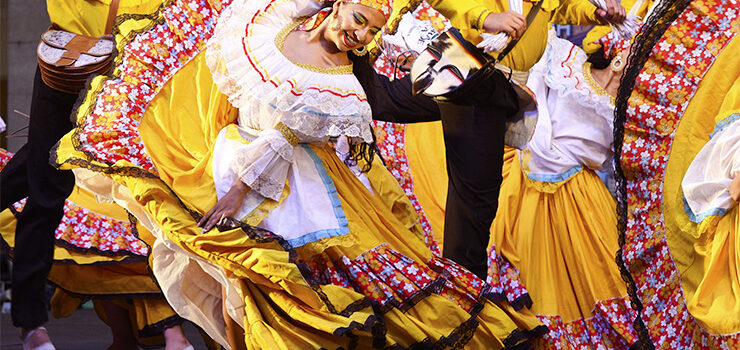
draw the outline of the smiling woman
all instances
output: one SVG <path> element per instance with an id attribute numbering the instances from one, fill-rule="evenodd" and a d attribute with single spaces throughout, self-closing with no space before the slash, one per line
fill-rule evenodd
<path id="1" fill-rule="evenodd" d="M 351 63 L 347 54 L 349 50 L 354 50 L 358 53 L 365 52 L 365 46 L 371 42 L 386 22 L 386 14 L 371 7 L 351 2 L 336 2 L 324 11 L 330 11 L 330 20 L 322 21 L 309 31 L 298 30 L 290 32 L 287 36 L 281 51 L 289 59 L 294 62 L 322 67 L 328 67 L 340 65 L 347 65 Z"/>

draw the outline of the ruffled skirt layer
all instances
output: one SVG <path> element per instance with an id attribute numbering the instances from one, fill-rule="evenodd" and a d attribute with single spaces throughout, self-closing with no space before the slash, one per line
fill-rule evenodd
<path id="1" fill-rule="evenodd" d="M 69 317 L 85 299 L 92 298 L 99 315 L 105 321 L 105 316 L 98 304 L 98 298 L 109 299 L 129 310 L 136 339 L 141 346 L 164 346 L 162 333 L 166 328 L 179 324 L 182 320 L 167 303 L 149 270 L 147 258 L 149 249 L 145 240 L 153 243 L 153 238 L 146 229 L 137 225 L 121 207 L 108 203 L 98 203 L 93 194 L 76 186 L 72 193 L 65 203 L 64 216 L 55 233 L 54 260 L 48 279 L 58 287 L 51 301 L 52 313 L 55 318 Z M 25 199 L 13 205 L 13 209 L 0 213 L 0 237 L 11 253 L 15 246 L 16 216 L 22 211 Z M 0 149 L 0 170 L 9 161 L 13 154 Z"/>
<path id="2" fill-rule="evenodd" d="M 637 340 L 631 325 L 635 315 L 630 307 L 625 285 L 614 259 L 618 248 L 615 202 L 598 176 L 591 170 L 582 170 L 564 182 L 546 183 L 529 180 L 523 173 L 515 150 L 509 149 L 505 155 L 504 180 L 502 185 L 497 216 L 492 225 L 490 245 L 519 271 L 522 284 L 526 287 L 532 300 L 532 310 L 551 330 L 539 345 L 543 347 L 627 348 Z M 498 265 L 490 264 L 489 273 L 492 277 L 500 275 Z"/>
<path id="3" fill-rule="evenodd" d="M 202 51 L 226 2 L 183 0 L 166 2 L 157 14 L 122 20 L 117 38 L 119 56 L 111 76 L 95 78 L 77 114 L 78 127 L 59 142 L 56 162 L 63 168 L 82 168 L 76 173 L 94 193 L 110 198 L 133 214 L 157 238 L 152 245 L 151 267 L 167 299 L 179 315 L 194 321 L 224 346 L 275 349 L 401 347 L 423 346 L 489 348 L 519 345 L 545 329 L 534 316 L 503 302 L 491 302 L 490 286 L 450 261 L 437 257 L 427 248 L 413 208 L 388 172 L 377 162 L 368 176 L 373 192 L 367 189 L 329 147 L 310 147 L 336 189 L 336 195 L 348 222 L 347 234 L 317 240 L 294 248 L 281 237 L 268 231 L 244 225 L 237 228 L 220 227 L 203 234 L 196 224 L 201 215 L 216 204 L 212 166 L 213 150 L 219 131 L 236 120 L 237 112 L 214 85 Z"/>

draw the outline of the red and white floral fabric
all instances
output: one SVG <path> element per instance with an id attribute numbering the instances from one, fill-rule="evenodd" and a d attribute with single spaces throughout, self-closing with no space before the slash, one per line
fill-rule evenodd
<path id="1" fill-rule="evenodd" d="M 740 347 L 740 334 L 713 335 L 702 328 L 688 311 L 680 275 L 668 244 L 663 207 L 664 193 L 663 188 L 668 162 L 678 126 L 691 100 L 717 57 L 740 30 L 740 1 L 694 0 L 668 28 L 653 48 L 650 57 L 637 78 L 627 109 L 621 153 L 621 166 L 626 179 L 627 218 L 622 257 L 636 289 L 637 303 L 642 306 L 638 314 L 647 329 L 650 339 L 657 347 L 670 349 L 709 348 L 727 349 Z"/>

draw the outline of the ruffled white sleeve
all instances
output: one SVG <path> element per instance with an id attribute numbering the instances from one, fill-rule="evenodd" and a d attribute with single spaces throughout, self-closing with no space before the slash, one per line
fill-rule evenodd
<path id="1" fill-rule="evenodd" d="M 733 203 L 728 187 L 734 178 L 740 175 L 740 120 L 740 113 L 736 113 L 730 116 L 731 124 L 715 134 L 696 156 L 689 167 L 682 182 L 682 186 L 686 202 L 696 218 L 701 218 L 711 215 L 721 216 Z"/>
<path id="2" fill-rule="evenodd" d="M 301 22 L 301 18 L 317 11 L 323 3 L 311 0 L 236 0 L 221 17 L 207 46 L 206 58 L 214 83 L 234 107 L 239 109 L 238 126 L 229 126 L 219 135 L 218 152 L 214 151 L 214 175 L 219 199 L 238 178 L 262 197 L 279 200 L 294 164 L 294 147 L 299 143 L 323 143 L 332 137 L 347 136 L 356 141 L 372 142 L 372 134 L 370 128 L 371 110 L 362 87 L 353 74 L 351 66 L 320 68 L 292 62 L 281 51 L 285 38 Z"/>
<path id="3" fill-rule="evenodd" d="M 277 129 L 269 129 L 260 132 L 255 140 L 234 150 L 234 156 L 229 166 L 239 179 L 260 195 L 278 201 L 283 191 L 290 167 L 293 161 L 293 149 L 298 141 L 297 136 L 291 135 L 295 138 L 289 141 L 283 133 Z"/>

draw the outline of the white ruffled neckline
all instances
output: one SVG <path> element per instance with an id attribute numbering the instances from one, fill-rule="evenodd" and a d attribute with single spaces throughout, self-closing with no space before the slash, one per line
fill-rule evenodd
<path id="1" fill-rule="evenodd" d="M 364 89 L 352 74 L 352 65 L 324 68 L 301 64 L 289 60 L 280 49 L 285 38 L 300 22 L 320 9 L 322 3 L 310 0 L 286 1 L 264 0 L 244 0 L 232 3 L 222 14 L 207 47 L 206 59 L 215 83 L 233 105 L 249 118 L 258 118 L 283 123 L 292 129 L 308 136 L 317 138 L 347 136 L 367 142 L 373 141 L 370 127 L 371 111 Z"/>
<path id="2" fill-rule="evenodd" d="M 614 105 L 612 98 L 600 87 L 592 80 L 591 84 L 584 73 L 584 67 L 588 67 L 586 54 L 570 42 L 564 39 L 554 37 L 549 40 L 545 55 L 546 61 L 545 83 L 549 88 L 558 92 L 558 94 L 588 109 L 595 110 L 598 115 L 609 119 L 613 118 Z M 574 47 L 577 49 L 575 53 L 571 51 Z"/>

